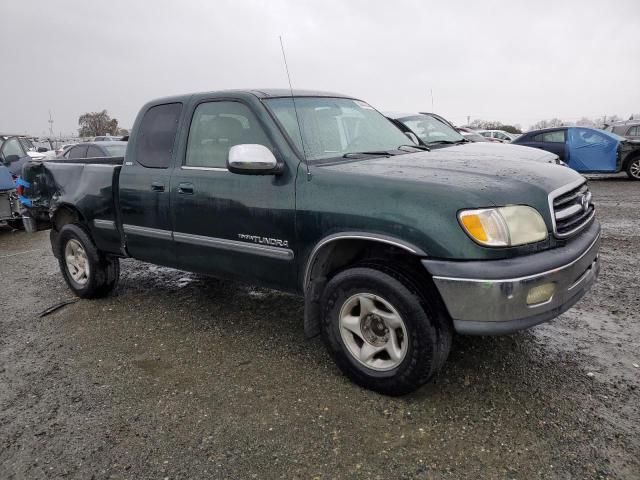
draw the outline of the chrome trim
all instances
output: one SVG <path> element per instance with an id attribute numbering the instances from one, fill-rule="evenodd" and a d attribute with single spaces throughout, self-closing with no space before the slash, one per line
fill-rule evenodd
<path id="1" fill-rule="evenodd" d="M 434 277 L 434 283 L 454 323 L 456 330 L 462 333 L 489 334 L 509 333 L 556 317 L 569 308 L 582 297 L 595 281 L 600 271 L 600 265 L 598 253 L 600 243 L 593 243 L 578 258 L 563 266 L 537 274 L 519 278 L 488 280 Z M 555 291 L 549 300 L 533 305 L 527 305 L 527 297 L 531 289 L 547 283 L 554 283 Z"/>
<path id="2" fill-rule="evenodd" d="M 415 255 L 426 257 L 426 253 L 417 247 L 383 235 L 345 232 L 346 233 L 338 233 L 327 236 L 318 242 L 312 251 L 306 264 L 305 270 L 303 287 L 305 291 L 310 279 L 310 270 L 317 255 L 321 248 L 330 243 L 337 240 L 351 239 L 362 240 L 371 240 L 395 246 L 403 249 Z"/>
<path id="3" fill-rule="evenodd" d="M 582 206 L 580 205 L 574 204 L 574 205 L 558 211 L 554 214 L 556 221 L 559 220 L 563 220 L 583 210 Z"/>
<path id="4" fill-rule="evenodd" d="M 209 171 L 228 172 L 230 171 L 226 168 L 218 167 L 208 167 L 188 166 L 180 166 L 181 170 L 190 170 Z"/>
<path id="5" fill-rule="evenodd" d="M 125 234 L 129 234 L 138 235 L 151 238 L 167 240 L 173 240 L 173 235 L 171 231 L 140 226 L 124 224 L 123 229 Z"/>
<path id="6" fill-rule="evenodd" d="M 587 227 L 593 219 L 595 216 L 595 208 L 594 208 L 591 213 L 588 217 L 582 224 L 575 228 L 565 233 L 561 234 L 553 233 L 559 238 L 565 238 L 571 236 L 581 230 Z"/>
<path id="7" fill-rule="evenodd" d="M 94 219 L 93 222 L 94 226 L 97 228 L 109 230 L 114 230 L 116 229 L 115 224 L 115 222 L 110 220 Z"/>
<path id="8" fill-rule="evenodd" d="M 570 267 L 581 260 L 586 255 L 590 252 L 593 247 L 601 238 L 601 232 L 596 237 L 579 257 L 568 263 L 559 267 L 543 272 L 521 277 L 502 279 L 482 279 L 457 277 L 433 276 L 434 279 L 449 281 L 465 282 L 488 283 L 503 283 L 527 281 L 543 276 L 549 275 Z"/>
<path id="9" fill-rule="evenodd" d="M 294 252 L 290 249 L 261 245 L 252 244 L 245 242 L 224 239 L 184 233 L 174 232 L 173 237 L 176 242 L 186 243 L 200 246 L 220 248 L 220 249 L 245 253 L 251 253 L 272 258 L 291 261 L 294 257 Z"/>
<path id="10" fill-rule="evenodd" d="M 173 240 L 177 242 L 186 243 L 194 245 L 219 248 L 225 250 L 256 254 L 272 258 L 288 260 L 292 260 L 294 256 L 293 250 L 284 248 L 262 245 L 251 244 L 246 242 L 237 241 L 199 235 L 184 233 L 125 224 L 123 227 L 125 234 L 134 234 L 146 237 L 167 240 Z"/>
<path id="11" fill-rule="evenodd" d="M 548 196 L 548 203 L 552 226 L 553 234 L 558 238 L 565 238 L 570 236 L 587 226 L 591 221 L 595 215 L 595 208 L 591 215 L 581 225 L 570 231 L 562 234 L 557 234 L 557 227 L 556 223 L 555 210 L 553 205 L 553 201 L 560 196 L 587 183 L 586 178 L 582 178 L 553 191 Z"/>

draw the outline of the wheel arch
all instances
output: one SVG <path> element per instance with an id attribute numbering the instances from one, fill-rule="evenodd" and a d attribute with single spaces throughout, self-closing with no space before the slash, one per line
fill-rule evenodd
<path id="1" fill-rule="evenodd" d="M 631 162 L 639 158 L 640 158 L 640 149 L 639 149 L 629 153 L 624 159 L 622 165 L 622 171 L 627 171 Z"/>
<path id="2" fill-rule="evenodd" d="M 55 207 L 51 214 L 51 219 L 52 227 L 58 231 L 65 225 L 69 223 L 80 223 L 85 224 L 86 222 L 85 218 L 81 211 L 74 205 L 67 203 L 61 203 Z"/>
<path id="3" fill-rule="evenodd" d="M 58 257 L 58 251 L 57 244 L 60 230 L 66 225 L 72 223 L 79 223 L 86 227 L 86 220 L 85 218 L 78 208 L 71 204 L 65 203 L 57 204 L 50 214 L 50 221 L 51 226 L 50 235 L 50 240 L 54 256 Z"/>
<path id="4" fill-rule="evenodd" d="M 306 259 L 302 273 L 302 290 L 305 300 L 304 327 L 305 335 L 309 338 L 313 337 L 320 333 L 320 298 L 328 279 L 331 275 L 360 260 L 369 257 L 389 257 L 399 261 L 416 262 L 419 258 L 429 256 L 421 248 L 409 242 L 387 235 L 363 232 L 341 232 L 326 236 L 317 242 Z"/>

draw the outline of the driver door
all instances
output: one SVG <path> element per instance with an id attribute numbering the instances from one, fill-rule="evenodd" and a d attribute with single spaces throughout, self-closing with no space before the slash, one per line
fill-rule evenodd
<path id="1" fill-rule="evenodd" d="M 176 167 L 171 179 L 171 200 L 177 261 L 180 268 L 210 274 L 224 278 L 250 278 L 259 284 L 290 290 L 295 289 L 296 272 L 294 259 L 295 219 L 295 196 L 294 173 L 287 169 L 280 175 L 246 175 L 233 173 L 227 170 L 227 158 L 231 146 L 242 144 L 261 144 L 279 156 L 260 123 L 249 107 L 238 101 L 224 99 L 200 102 L 195 108 L 192 116 L 188 139 L 182 165 Z"/>

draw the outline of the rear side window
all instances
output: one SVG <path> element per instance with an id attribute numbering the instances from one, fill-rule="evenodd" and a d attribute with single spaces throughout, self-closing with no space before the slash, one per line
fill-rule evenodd
<path id="1" fill-rule="evenodd" d="M 182 103 L 173 103 L 171 104 L 160 105 L 150 108 L 144 115 L 137 136 L 135 152 L 137 162 L 148 168 L 168 168 L 171 161 L 179 119 L 182 107 Z"/>
<path id="2" fill-rule="evenodd" d="M 86 157 L 87 147 L 86 145 L 81 145 L 83 146 L 78 146 L 74 147 L 69 151 L 69 155 L 68 158 L 71 159 L 81 159 Z"/>
<path id="3" fill-rule="evenodd" d="M 559 131 L 547 132 L 543 134 L 542 135 L 542 140 L 543 142 L 554 143 L 564 143 L 565 141 L 565 133 L 564 129 Z"/>
<path id="4" fill-rule="evenodd" d="M 87 154 L 87 157 L 90 158 L 103 157 L 104 155 L 101 150 L 98 147 L 94 146 L 89 146 Z"/>
<path id="5" fill-rule="evenodd" d="M 628 136 L 640 136 L 640 126 L 634 126 L 629 129 L 627 133 Z"/>

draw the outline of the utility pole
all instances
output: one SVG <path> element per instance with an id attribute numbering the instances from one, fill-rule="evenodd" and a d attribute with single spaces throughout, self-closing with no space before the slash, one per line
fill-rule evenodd
<path id="1" fill-rule="evenodd" d="M 431 101 L 432 106 L 431 111 L 431 112 L 435 113 L 434 106 L 434 100 L 433 93 L 433 89 L 430 89 Z"/>
<path id="2" fill-rule="evenodd" d="M 48 119 L 49 127 L 49 133 L 50 137 L 55 137 L 55 136 L 53 128 L 53 124 L 54 122 L 52 118 L 51 110 L 49 110 L 49 121 Z"/>
<path id="3" fill-rule="evenodd" d="M 466 125 L 468 126 L 470 123 L 470 115 L 467 115 L 467 121 Z"/>

